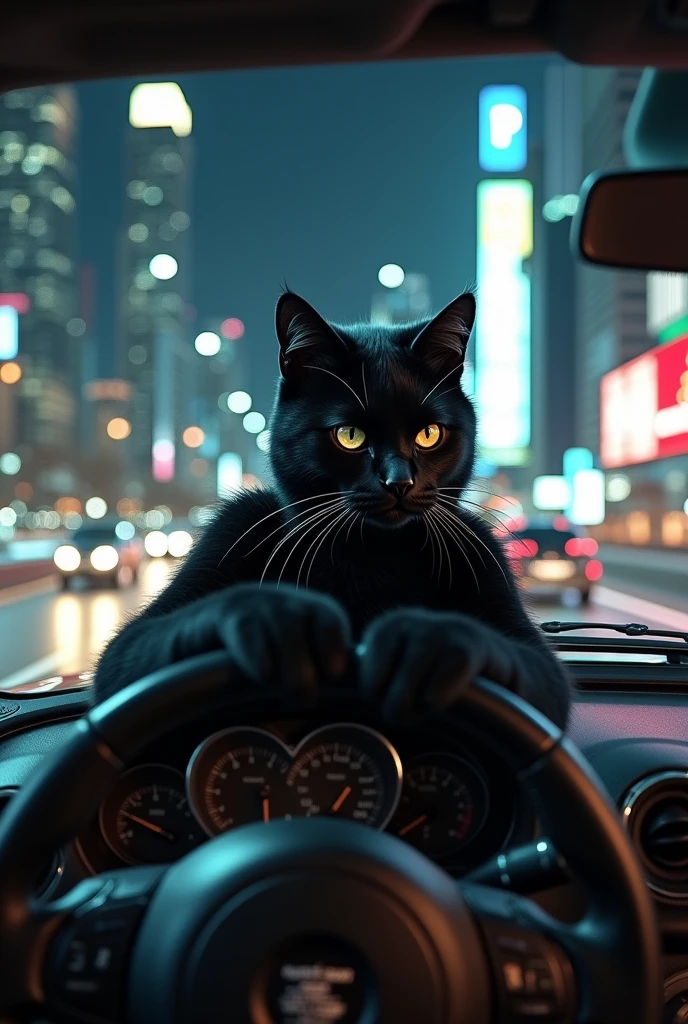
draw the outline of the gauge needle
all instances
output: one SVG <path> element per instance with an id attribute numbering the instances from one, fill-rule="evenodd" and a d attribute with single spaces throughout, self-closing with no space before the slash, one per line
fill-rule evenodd
<path id="1" fill-rule="evenodd" d="M 398 836 L 404 836 L 420 825 L 428 819 L 428 814 L 424 813 L 413 820 L 398 831 Z"/>
<path id="2" fill-rule="evenodd" d="M 265 796 L 262 800 L 262 805 L 263 821 L 267 823 L 270 819 L 270 808 L 269 797 Z"/>
<path id="3" fill-rule="evenodd" d="M 170 841 L 174 841 L 176 837 L 171 833 L 158 826 L 151 822 L 123 810 L 123 815 L 129 819 L 154 832 L 164 837 Z"/>
<path id="4" fill-rule="evenodd" d="M 330 811 L 331 814 L 336 814 L 352 791 L 352 786 L 346 786 L 331 806 Z"/>

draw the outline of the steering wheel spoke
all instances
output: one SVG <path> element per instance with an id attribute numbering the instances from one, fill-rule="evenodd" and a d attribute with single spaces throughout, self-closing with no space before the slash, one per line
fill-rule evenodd
<path id="1" fill-rule="evenodd" d="M 166 871 L 165 865 L 118 870 L 89 879 L 77 886 L 63 899 L 47 905 L 36 913 L 34 919 L 46 937 L 40 981 L 45 1004 L 75 1019 L 114 1024 L 122 1018 L 128 965 L 133 944 L 150 899 Z"/>
<path id="2" fill-rule="evenodd" d="M 557 922 L 529 900 L 513 893 L 465 882 L 459 887 L 477 922 L 486 947 L 490 964 L 498 1021 L 510 1024 L 523 1021 L 539 1021 L 543 1024 L 571 1024 L 575 1020 L 578 1001 L 577 986 L 571 961 L 565 947 L 558 941 Z"/>

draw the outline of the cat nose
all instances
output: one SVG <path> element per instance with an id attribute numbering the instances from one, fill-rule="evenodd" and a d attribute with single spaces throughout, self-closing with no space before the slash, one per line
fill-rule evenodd
<path id="1" fill-rule="evenodd" d="M 409 471 L 404 472 L 398 472 L 384 476 L 382 479 L 383 486 L 394 495 L 397 499 L 401 499 L 410 491 L 414 484 L 414 481 Z"/>

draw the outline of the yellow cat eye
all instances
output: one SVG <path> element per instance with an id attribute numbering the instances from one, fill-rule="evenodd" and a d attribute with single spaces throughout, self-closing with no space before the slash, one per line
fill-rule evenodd
<path id="1" fill-rule="evenodd" d="M 365 432 L 358 427 L 346 425 L 336 428 L 335 433 L 337 442 L 344 448 L 348 450 L 356 450 L 361 448 L 365 442 L 366 438 Z"/>
<path id="2" fill-rule="evenodd" d="M 419 431 L 415 438 L 415 444 L 422 449 L 429 449 L 435 447 L 439 442 L 442 436 L 440 427 L 436 424 L 430 424 Z"/>

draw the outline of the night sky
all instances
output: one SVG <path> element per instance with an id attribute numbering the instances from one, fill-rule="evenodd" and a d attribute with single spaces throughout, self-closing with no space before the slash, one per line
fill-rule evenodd
<path id="1" fill-rule="evenodd" d="M 276 367 L 273 308 L 284 279 L 334 321 L 367 317 L 379 266 L 390 261 L 430 276 L 433 305 L 439 308 L 467 285 L 475 275 L 475 185 L 481 176 L 477 163 L 477 99 L 480 86 L 494 82 L 522 84 L 529 95 L 529 137 L 538 140 L 542 129 L 542 78 L 547 57 L 508 59 L 450 60 L 232 72 L 176 76 L 192 109 L 195 168 L 192 190 L 193 295 L 184 296 L 198 308 L 199 317 L 238 316 L 245 322 L 252 390 L 258 407 L 267 410 L 272 397 L 272 367 Z M 115 239 L 123 223 L 125 176 L 124 151 L 128 122 L 128 95 L 137 79 L 79 85 L 81 116 L 79 142 L 79 241 L 81 261 L 94 266 L 97 286 L 95 332 L 100 348 L 100 374 L 113 374 L 116 325 Z"/>

